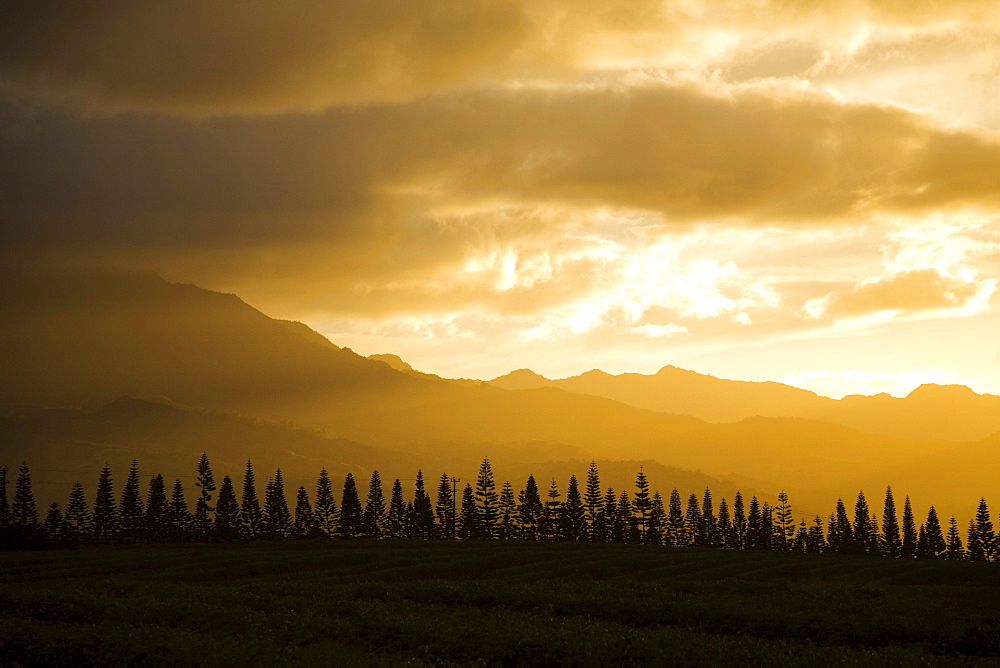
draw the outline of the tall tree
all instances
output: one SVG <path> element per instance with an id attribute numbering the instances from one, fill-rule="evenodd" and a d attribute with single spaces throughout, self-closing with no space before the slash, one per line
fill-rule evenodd
<path id="1" fill-rule="evenodd" d="M 447 473 L 442 473 L 439 483 L 438 488 L 435 508 L 443 537 L 447 539 L 454 539 L 456 536 L 456 524 L 455 501 L 454 492 L 450 478 Z"/>
<path id="2" fill-rule="evenodd" d="M 422 470 L 418 470 L 416 476 L 413 506 L 413 519 L 414 537 L 421 538 L 433 538 L 436 534 L 436 528 L 432 503 L 426 490 Z"/>
<path id="3" fill-rule="evenodd" d="M 918 543 L 922 543 L 921 548 L 923 549 L 918 549 L 918 557 L 935 559 L 943 555 L 947 547 L 944 539 L 941 526 L 934 507 L 930 506 L 927 519 L 922 528 L 922 534 Z"/>
<path id="4" fill-rule="evenodd" d="M 376 539 L 384 537 L 386 520 L 386 504 L 379 472 L 373 469 L 362 520 L 362 529 L 365 536 Z"/>
<path id="5" fill-rule="evenodd" d="M 746 549 L 747 518 L 745 513 L 744 502 L 741 494 L 738 490 L 734 496 L 733 505 L 733 527 L 736 544 L 736 549 Z"/>
<path id="6" fill-rule="evenodd" d="M 69 528 L 58 503 L 53 502 L 50 506 L 45 520 L 41 526 L 43 535 L 49 540 L 58 541 L 63 539 L 69 534 Z"/>
<path id="7" fill-rule="evenodd" d="M 809 527 L 806 545 L 806 551 L 812 553 L 818 553 L 826 551 L 826 541 L 824 535 L 823 521 L 817 513 L 814 518 L 813 522 Z"/>
<path id="8" fill-rule="evenodd" d="M 686 533 L 686 526 L 681 497 L 679 491 L 675 488 L 671 493 L 668 508 L 667 520 L 666 541 L 666 545 L 678 546 L 688 544 Z"/>
<path id="9" fill-rule="evenodd" d="M 169 537 L 169 525 L 167 521 L 168 503 L 164 480 L 161 474 L 155 474 L 150 480 L 147 493 L 144 522 L 145 532 L 151 539 L 159 541 Z"/>
<path id="10" fill-rule="evenodd" d="M 633 513 L 633 507 L 629 495 L 626 491 L 622 491 L 617 505 L 619 516 L 619 521 L 621 541 L 627 543 L 639 543 L 641 539 L 638 529 L 638 524 Z"/>
<path id="11" fill-rule="evenodd" d="M 902 527 L 901 558 L 910 559 L 916 557 L 917 537 L 916 526 L 909 496 L 905 496 L 902 520 Z"/>
<path id="12" fill-rule="evenodd" d="M 714 505 L 710 488 L 706 486 L 703 496 L 701 508 L 702 512 L 701 533 L 701 545 L 705 547 L 718 547 L 717 522 L 714 512 Z"/>
<path id="13" fill-rule="evenodd" d="M 993 559 L 996 542 L 996 536 L 987 503 L 985 498 L 981 498 L 975 516 L 975 536 L 970 535 L 968 548 L 970 559 L 977 561 L 989 561 Z"/>
<path id="14" fill-rule="evenodd" d="M 538 540 L 542 538 L 543 529 L 544 508 L 534 476 L 529 475 L 524 488 L 518 495 L 518 505 L 517 510 L 519 527 L 523 538 L 527 540 Z"/>
<path id="15" fill-rule="evenodd" d="M 575 475 L 571 475 L 568 485 L 566 500 L 562 507 L 561 528 L 561 539 L 569 541 L 582 541 L 587 539 L 587 531 L 586 512 Z"/>
<path id="16" fill-rule="evenodd" d="M 212 494 L 216 489 L 214 477 L 207 454 L 203 453 L 199 459 L 197 467 L 197 479 L 196 486 L 201 490 L 196 505 L 193 527 L 195 532 L 201 536 L 208 536 L 212 520 L 211 514 L 214 509 L 211 505 Z"/>
<path id="17" fill-rule="evenodd" d="M 769 549 L 770 529 L 764 525 L 764 519 L 759 501 L 754 495 L 749 503 L 746 526 L 745 549 L 752 550 Z"/>
<path id="18" fill-rule="evenodd" d="M 583 500 L 586 511 L 589 539 L 595 542 L 604 542 L 601 538 L 595 534 L 601 533 L 598 527 L 600 522 L 599 518 L 603 511 L 603 496 L 601 491 L 599 474 L 596 462 L 592 460 L 588 469 L 586 485 Z"/>
<path id="19" fill-rule="evenodd" d="M 66 509 L 65 517 L 67 521 L 72 534 L 78 536 L 86 534 L 89 528 L 91 515 L 85 496 L 81 482 L 78 480 L 74 482 Z"/>
<path id="20" fill-rule="evenodd" d="M 463 490 L 461 509 L 459 514 L 457 531 L 458 537 L 462 540 L 472 540 L 477 538 L 481 533 L 479 526 L 479 513 L 477 510 L 475 496 L 471 484 L 468 483 Z"/>
<path id="21" fill-rule="evenodd" d="M 870 510 L 863 491 L 859 491 L 855 507 L 853 552 L 871 554 L 875 555 L 879 554 L 879 543 L 877 527 L 872 520 Z"/>
<path id="22" fill-rule="evenodd" d="M 559 500 L 560 496 L 555 479 L 552 479 L 547 495 L 548 500 L 545 503 L 543 514 L 543 535 L 545 540 L 556 540 L 560 537 L 561 533 L 560 523 L 561 519 L 561 508 L 562 504 Z"/>
<path id="23" fill-rule="evenodd" d="M 325 468 L 320 472 L 317 482 L 315 513 L 320 531 L 328 538 L 332 538 L 337 532 L 339 513 L 336 503 L 331 480 Z"/>
<path id="24" fill-rule="evenodd" d="M 191 527 L 191 516 L 181 481 L 176 478 L 172 489 L 171 500 L 168 508 L 167 519 L 172 539 L 179 540 L 186 538 L 190 535 Z"/>
<path id="25" fill-rule="evenodd" d="M 213 526 L 213 533 L 216 538 L 225 541 L 231 541 L 239 538 L 241 531 L 241 515 L 232 480 L 227 474 L 223 479 L 219 491 L 219 495 L 215 511 L 215 518 Z"/>
<path id="26" fill-rule="evenodd" d="M 736 543 L 728 504 L 725 498 L 720 500 L 718 514 L 718 524 L 719 546 L 726 549 L 735 549 Z"/>
<path id="27" fill-rule="evenodd" d="M 500 494 L 499 511 L 500 515 L 498 531 L 500 539 L 509 540 L 516 537 L 516 524 L 517 506 L 513 487 L 509 481 L 505 481 Z"/>
<path id="28" fill-rule="evenodd" d="M 962 560 L 966 558 L 965 550 L 960 535 L 956 519 L 953 515 L 949 521 L 949 527 L 947 535 L 947 547 L 945 557 L 950 560 Z"/>
<path id="29" fill-rule="evenodd" d="M 786 492 L 783 489 L 778 495 L 778 504 L 775 510 L 775 521 L 780 549 L 786 550 L 790 548 L 795 535 L 795 525 L 789 498 Z"/>
<path id="30" fill-rule="evenodd" d="M 478 526 L 481 538 L 488 539 L 495 537 L 499 515 L 499 501 L 496 489 L 491 465 L 488 457 L 484 457 L 477 479 L 475 491 L 480 519 Z"/>
<path id="31" fill-rule="evenodd" d="M 345 538 L 354 538 L 363 534 L 362 524 L 364 515 L 353 473 L 346 473 L 342 494 L 340 522 L 340 535 Z"/>
<path id="32" fill-rule="evenodd" d="M 606 518 L 607 526 L 607 542 L 611 542 L 615 543 L 624 542 L 624 534 L 621 528 L 620 514 L 618 511 L 618 498 L 616 493 L 613 488 L 609 488 L 606 493 L 604 501 L 604 514 Z"/>
<path id="33" fill-rule="evenodd" d="M 696 495 L 692 492 L 688 498 L 685 516 L 685 527 L 689 545 L 700 545 L 703 538 L 703 519 L 699 503 Z"/>
<path id="34" fill-rule="evenodd" d="M 30 470 L 26 463 L 21 464 L 15 484 L 15 488 L 11 510 L 12 525 L 20 532 L 26 534 L 30 533 L 38 527 L 39 516 L 34 495 L 33 494 Z"/>
<path id="35" fill-rule="evenodd" d="M 272 479 L 270 479 L 266 488 L 263 512 L 263 523 L 267 537 L 273 539 L 280 539 L 288 537 L 292 533 L 293 525 L 293 518 L 288 506 L 284 489 L 283 474 L 279 467 Z"/>
<path id="36" fill-rule="evenodd" d="M 842 499 L 838 498 L 835 511 L 830 520 L 828 527 L 828 541 L 830 550 L 834 552 L 845 553 L 852 551 L 855 544 L 853 528 L 847 514 L 846 507 Z"/>
<path id="37" fill-rule="evenodd" d="M 798 552 L 806 552 L 808 547 L 809 535 L 807 524 L 803 518 L 799 525 L 792 544 L 792 550 Z"/>
<path id="38" fill-rule="evenodd" d="M 245 470 L 242 493 L 241 514 L 242 531 L 246 539 L 253 539 L 259 537 L 262 531 L 262 511 L 255 484 L 255 477 L 252 462 L 248 458 Z"/>
<path id="39" fill-rule="evenodd" d="M 664 529 L 666 522 L 666 511 L 663 499 L 658 491 L 653 495 L 649 518 L 649 528 L 647 533 L 648 543 L 656 545 L 662 545 Z"/>
<path id="40" fill-rule="evenodd" d="M 104 540 L 114 537 L 118 526 L 117 509 L 115 503 L 113 491 L 113 481 L 110 468 L 106 465 L 100 473 L 93 512 L 91 518 L 91 532 L 94 537 Z"/>
<path id="41" fill-rule="evenodd" d="M 902 548 L 902 543 L 893 495 L 891 488 L 887 486 L 884 504 L 882 523 L 882 555 L 892 558 L 897 558 L 901 556 Z"/>
<path id="42" fill-rule="evenodd" d="M 591 528 L 591 540 L 596 543 L 609 543 L 612 539 L 612 529 L 617 509 L 617 497 L 613 489 L 609 488 L 605 493 L 602 499 L 594 524 Z M 610 503 L 612 507 L 607 506 Z"/>
<path id="43" fill-rule="evenodd" d="M 142 531 L 144 523 L 144 508 L 141 495 L 139 471 L 137 461 L 133 459 L 123 488 L 121 500 L 119 506 L 119 519 L 121 532 L 126 539 L 136 541 Z"/>
<path id="44" fill-rule="evenodd" d="M 319 532 L 319 524 L 316 518 L 306 490 L 304 486 L 300 486 L 297 491 L 293 525 L 293 535 L 298 538 L 309 538 L 316 537 Z"/>
<path id="45" fill-rule="evenodd" d="M 394 481 L 390 497 L 390 501 L 386 521 L 386 534 L 388 537 L 399 538 L 403 536 L 404 527 L 406 520 L 407 507 L 403 497 L 402 485 L 398 478 Z"/>
<path id="46" fill-rule="evenodd" d="M 637 522 L 639 537 L 639 541 L 643 543 L 647 543 L 648 522 L 648 518 L 651 508 L 651 502 L 649 484 L 643 469 L 643 465 L 640 465 L 635 484 L 636 490 L 634 494 L 633 508 Z"/>

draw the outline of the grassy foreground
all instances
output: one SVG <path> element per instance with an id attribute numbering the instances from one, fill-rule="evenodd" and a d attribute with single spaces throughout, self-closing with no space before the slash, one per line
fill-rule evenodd
<path id="1" fill-rule="evenodd" d="M 245 545 L 127 546 L 0 555 L 0 665 L 156 664 L 195 665 L 466 663 L 645 663 L 758 665 L 999 663 L 1000 659 L 1000 564 L 892 561 L 874 558 L 584 544 L 336 541 Z"/>

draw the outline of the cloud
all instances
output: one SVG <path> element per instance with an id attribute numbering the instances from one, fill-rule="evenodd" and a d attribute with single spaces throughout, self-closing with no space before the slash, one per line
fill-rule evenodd
<path id="1" fill-rule="evenodd" d="M 909 313 L 944 310 L 976 312 L 986 307 L 997 286 L 998 280 L 981 278 L 969 269 L 961 269 L 954 274 L 937 267 L 910 268 L 890 267 L 882 275 L 869 278 L 844 291 L 837 291 L 805 303 L 804 312 L 811 318 L 850 318 L 886 312 Z"/>

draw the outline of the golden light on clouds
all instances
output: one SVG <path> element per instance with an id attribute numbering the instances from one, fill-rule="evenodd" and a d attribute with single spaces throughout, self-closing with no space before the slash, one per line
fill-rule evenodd
<path id="1" fill-rule="evenodd" d="M 232 291 L 274 316 L 301 319 L 361 353 L 397 352 L 418 368 L 447 375 L 488 377 L 525 366 L 554 377 L 587 370 L 652 371 L 669 362 L 729 377 L 788 379 L 831 393 L 906 388 L 935 377 L 1000 393 L 1000 346 L 994 342 L 1000 271 L 1000 5 L 992 1 L 664 1 L 417 2 L 108 3 L 68 6 L 43 1 L 16 8 L 0 28 L 0 101 L 2 255 L 4 263 L 94 263 L 153 269 L 172 279 Z"/>

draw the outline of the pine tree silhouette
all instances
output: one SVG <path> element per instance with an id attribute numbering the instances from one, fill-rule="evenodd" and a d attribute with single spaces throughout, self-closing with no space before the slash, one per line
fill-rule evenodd
<path id="1" fill-rule="evenodd" d="M 712 496 L 710 489 L 706 486 L 703 496 L 701 505 L 702 519 L 700 529 L 701 533 L 700 538 L 700 544 L 705 547 L 718 547 L 717 522 L 714 512 L 714 506 Z"/>
<path id="2" fill-rule="evenodd" d="M 491 465 L 488 457 L 484 457 L 477 478 L 475 492 L 479 517 L 476 529 L 480 532 L 477 538 L 490 539 L 496 536 L 497 526 L 499 515 L 499 500 L 496 489 Z"/>
<path id="3" fill-rule="evenodd" d="M 686 545 L 701 545 L 703 538 L 703 520 L 700 505 L 695 494 L 692 492 L 688 498 L 685 516 L 685 523 Z"/>
<path id="4" fill-rule="evenodd" d="M 586 518 L 588 526 L 588 538 L 594 542 L 604 542 L 601 530 L 598 526 L 600 522 L 599 518 L 603 512 L 603 496 L 601 492 L 599 474 L 596 462 L 592 460 L 588 469 L 586 487 L 583 500 L 586 511 Z"/>
<path id="5" fill-rule="evenodd" d="M 339 521 L 339 513 L 333 491 L 332 482 L 325 468 L 320 472 L 317 482 L 315 513 L 319 529 L 326 537 L 331 538 L 336 535 Z"/>
<path id="6" fill-rule="evenodd" d="M 800 523 L 796 532 L 794 540 L 792 543 L 792 550 L 798 552 L 806 552 L 807 550 L 809 539 L 809 535 L 807 525 L 804 518 Z"/>
<path id="7" fill-rule="evenodd" d="M 918 557 L 923 558 L 935 559 L 944 554 L 946 547 L 939 520 L 936 513 L 934 506 L 930 506 L 927 519 L 922 528 L 921 534 L 918 540 Z"/>
<path id="8" fill-rule="evenodd" d="M 745 511 L 744 502 L 741 494 L 738 490 L 734 496 L 733 505 L 733 527 L 736 544 L 734 547 L 741 550 L 747 548 L 746 542 L 748 523 Z"/>
<path id="9" fill-rule="evenodd" d="M 671 493 L 668 506 L 666 538 L 666 544 L 674 546 L 688 545 L 686 530 L 686 525 L 681 498 L 679 491 L 675 488 Z"/>
<path id="10" fill-rule="evenodd" d="M 977 561 L 993 561 L 996 542 L 996 536 L 987 503 L 984 497 L 980 499 L 974 519 L 975 525 L 975 532 L 973 536 L 970 532 L 968 547 L 970 559 Z"/>
<path id="11" fill-rule="evenodd" d="M 165 487 L 165 483 L 162 475 L 156 474 L 150 479 L 145 507 L 144 532 L 151 540 L 160 541 L 169 538 L 169 524 L 167 520 L 168 508 L 168 502 Z"/>
<path id="12" fill-rule="evenodd" d="M 517 507 L 513 487 L 509 481 L 505 481 L 500 495 L 499 508 L 500 517 L 498 529 L 499 533 L 499 538 L 506 540 L 515 539 L 517 532 L 516 525 Z"/>
<path id="13" fill-rule="evenodd" d="M 480 533 L 480 528 L 478 527 L 479 513 L 477 509 L 475 496 L 471 484 L 467 483 L 463 491 L 461 509 L 459 514 L 457 531 L 459 540 L 474 540 Z"/>
<path id="14" fill-rule="evenodd" d="M 806 545 L 806 551 L 812 553 L 818 553 L 826 551 L 827 547 L 824 532 L 823 522 L 818 513 L 809 527 Z"/>
<path id="15" fill-rule="evenodd" d="M 854 532 L 851 552 L 871 554 L 875 555 L 879 554 L 878 535 L 876 526 L 872 522 L 869 508 L 863 491 L 859 491 L 855 507 Z"/>
<path id="16" fill-rule="evenodd" d="M 736 546 L 735 533 L 733 527 L 727 500 L 724 498 L 720 500 L 718 514 L 718 525 L 719 547 L 726 549 L 734 549 Z"/>
<path id="17" fill-rule="evenodd" d="M 780 540 L 777 531 L 773 516 L 773 510 L 767 502 L 761 503 L 761 521 L 760 530 L 761 532 L 759 541 L 760 549 L 769 550 L 773 550 L 779 547 Z"/>
<path id="18" fill-rule="evenodd" d="M 612 534 L 617 512 L 617 498 L 616 494 L 612 488 L 608 488 L 603 497 L 593 530 L 592 537 L 592 542 L 604 543 L 608 543 L 612 542 Z"/>
<path id="19" fill-rule="evenodd" d="M 633 509 L 636 517 L 639 536 L 639 541 L 643 543 L 648 542 L 648 518 L 651 508 L 651 502 L 649 484 L 644 472 L 642 465 L 640 465 L 635 484 L 636 488 L 635 497 L 633 504 Z"/>
<path id="20" fill-rule="evenodd" d="M 745 549 L 752 550 L 769 549 L 769 528 L 764 526 L 764 519 L 762 515 L 759 501 L 753 495 L 748 507 Z"/>
<path id="21" fill-rule="evenodd" d="M 605 515 L 607 518 L 607 542 L 620 543 L 625 541 L 625 532 L 618 508 L 618 498 L 613 488 L 609 488 L 606 493 L 605 497 L 604 506 Z"/>
<path id="22" fill-rule="evenodd" d="M 368 493 L 362 519 L 362 530 L 364 535 L 369 538 L 378 539 L 385 536 L 386 513 L 386 504 L 380 476 L 378 470 L 373 470 L 370 481 Z"/>
<path id="23" fill-rule="evenodd" d="M 284 490 L 283 475 L 281 469 L 277 469 L 273 478 L 269 480 L 266 488 L 263 512 L 263 524 L 265 528 L 265 533 L 269 538 L 276 539 L 286 538 L 291 534 L 293 527 L 293 519 L 287 504 L 287 500 Z"/>
<path id="24" fill-rule="evenodd" d="M 647 534 L 648 544 L 663 545 L 663 537 L 666 520 L 666 510 L 661 494 L 657 491 L 653 496 L 649 518 L 649 528 Z"/>
<path id="25" fill-rule="evenodd" d="M 386 521 L 386 534 L 388 537 L 399 538 L 403 536 L 404 527 L 406 520 L 406 503 L 403 498 L 402 486 L 400 481 L 397 477 L 394 482 L 390 496 L 390 501 Z"/>
<path id="26" fill-rule="evenodd" d="M 413 515 L 414 537 L 425 539 L 435 537 L 437 532 L 432 504 L 430 497 L 426 491 L 422 471 L 418 469 L 416 477 L 413 505 Z"/>
<path id="27" fill-rule="evenodd" d="M 144 521 L 144 506 L 141 496 L 139 472 L 137 461 L 133 459 L 123 488 L 121 500 L 119 506 L 119 515 L 120 529 L 124 538 L 133 542 L 138 540 L 143 529 Z"/>
<path id="28" fill-rule="evenodd" d="M 43 534 L 48 540 L 57 541 L 64 539 L 68 533 L 68 526 L 58 503 L 52 502 L 49 508 L 46 517 L 42 525 L 42 530 Z"/>
<path id="29" fill-rule="evenodd" d="M 561 519 L 561 508 L 562 504 L 559 500 L 560 494 L 555 479 L 552 479 L 547 495 L 547 501 L 545 502 L 542 519 L 543 531 L 543 535 L 544 539 L 549 541 L 558 540 L 562 533 L 560 525 Z"/>
<path id="30" fill-rule="evenodd" d="M 945 557 L 950 560 L 963 560 L 967 557 L 960 535 L 956 519 L 953 515 L 949 521 L 949 528 L 947 534 L 947 547 Z"/>
<path id="31" fill-rule="evenodd" d="M 117 511 L 113 494 L 113 482 L 110 468 L 106 465 L 100 473 L 93 512 L 91 518 L 91 534 L 98 539 L 107 540 L 113 537 L 116 533 L 118 525 Z"/>
<path id="32" fill-rule="evenodd" d="M 319 524 L 316 518 L 306 490 L 304 486 L 300 486 L 297 491 L 296 498 L 296 504 L 293 523 L 293 535 L 297 538 L 312 538 L 317 536 L 319 531 Z"/>
<path id="33" fill-rule="evenodd" d="M 255 484 L 255 477 L 251 460 L 249 458 L 246 465 L 243 484 L 241 510 L 241 530 L 244 537 L 251 540 L 260 536 L 262 532 L 262 511 Z"/>
<path id="34" fill-rule="evenodd" d="M 916 557 L 917 537 L 916 526 L 909 496 L 907 495 L 904 501 L 904 506 L 902 518 L 902 529 L 901 558 L 910 559 Z"/>
<path id="35" fill-rule="evenodd" d="M 566 500 L 562 507 L 560 526 L 561 539 L 568 541 L 582 541 L 587 539 L 587 533 L 586 512 L 575 475 L 570 476 L 567 491 Z"/>
<path id="36" fill-rule="evenodd" d="M 39 516 L 34 496 L 32 491 L 32 487 L 30 470 L 26 463 L 21 464 L 15 484 L 15 488 L 11 510 L 11 524 L 17 529 L 19 534 L 26 537 L 31 535 L 38 526 Z"/>
<path id="37" fill-rule="evenodd" d="M 780 549 L 790 549 L 795 533 L 795 528 L 792 510 L 787 493 L 783 489 L 778 495 L 778 505 L 775 509 L 775 522 L 777 530 Z"/>
<path id="38" fill-rule="evenodd" d="M 211 506 L 212 494 L 216 489 L 214 478 L 207 454 L 203 453 L 200 458 L 197 467 L 197 479 L 196 486 L 200 488 L 200 493 L 196 503 L 196 509 L 194 517 L 193 528 L 196 534 L 205 537 L 210 533 L 212 518 L 210 514 L 215 509 Z"/>
<path id="39" fill-rule="evenodd" d="M 632 510 L 632 505 L 627 492 L 622 491 L 618 501 L 619 522 L 621 535 L 621 541 L 625 543 L 636 543 L 640 542 L 640 538 L 638 530 L 638 525 Z"/>
<path id="40" fill-rule="evenodd" d="M 175 479 L 173 486 L 171 497 L 171 501 L 168 510 L 168 521 L 170 528 L 170 534 L 174 540 L 182 540 L 186 538 L 190 535 L 192 518 L 186 501 L 183 487 L 179 479 Z"/>
<path id="41" fill-rule="evenodd" d="M 218 540 L 229 541 L 237 539 L 241 532 L 241 515 L 232 480 L 227 474 L 223 479 L 219 491 L 219 495 L 215 511 L 215 516 L 213 526 L 213 534 Z"/>
<path id="42" fill-rule="evenodd" d="M 74 482 L 69 498 L 66 509 L 65 517 L 67 521 L 70 533 L 75 536 L 81 536 L 86 534 L 89 530 L 91 519 L 91 514 L 85 496 L 81 482 L 78 480 Z"/>
<path id="43" fill-rule="evenodd" d="M 455 501 L 453 491 L 452 484 L 447 473 L 442 473 L 439 483 L 436 501 L 436 513 L 443 537 L 447 539 L 455 539 L 456 533 Z"/>
<path id="44" fill-rule="evenodd" d="M 353 473 L 346 473 L 342 494 L 340 522 L 340 535 L 345 538 L 354 538 L 363 534 L 362 524 L 363 520 L 363 511 Z"/>
<path id="45" fill-rule="evenodd" d="M 828 527 L 828 542 L 831 551 L 839 553 L 849 553 L 855 550 L 854 531 L 847 514 L 846 507 L 842 499 L 838 498 L 834 514 L 832 515 Z"/>
<path id="46" fill-rule="evenodd" d="M 887 486 L 886 491 L 883 514 L 882 539 L 882 555 L 892 558 L 897 558 L 901 556 L 902 550 L 902 544 L 893 495 L 891 488 Z"/>

